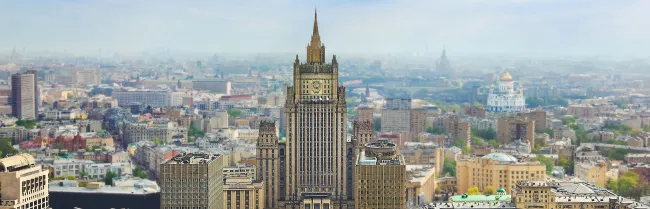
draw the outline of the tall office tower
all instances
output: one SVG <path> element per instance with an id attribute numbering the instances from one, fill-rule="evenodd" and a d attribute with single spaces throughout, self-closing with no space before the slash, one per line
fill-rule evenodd
<path id="1" fill-rule="evenodd" d="M 379 140 L 374 142 L 368 143 L 358 157 L 358 162 L 356 165 L 356 171 L 355 208 L 363 209 L 368 208 L 406 208 L 406 190 L 405 186 L 408 179 L 406 172 L 406 166 L 402 156 L 396 154 L 396 144 L 388 142 L 388 140 Z"/>
<path id="2" fill-rule="evenodd" d="M 28 154 L 20 154 L 9 157 L 0 159 L 0 199 L 2 203 L 0 206 L 1 209 L 45 209 L 49 208 L 48 177 L 49 170 L 43 169 L 40 165 L 36 165 L 34 158 Z"/>
<path id="3" fill-rule="evenodd" d="M 264 185 L 264 190 L 266 191 L 265 200 L 266 207 L 271 208 L 277 208 L 280 191 L 280 166 L 278 138 L 276 132 L 275 122 L 271 121 L 260 121 L 259 133 L 257 143 L 257 179 L 263 181 Z"/>
<path id="4" fill-rule="evenodd" d="M 307 47 L 307 59 L 305 63 L 301 63 L 297 55 L 293 67 L 293 86 L 287 88 L 287 94 L 285 106 L 286 118 L 286 161 L 285 186 L 286 196 L 285 205 L 293 205 L 300 204 L 302 208 L 333 208 L 343 204 L 347 207 L 347 202 L 353 198 L 347 196 L 347 180 L 346 176 L 347 168 L 346 142 L 347 138 L 345 88 L 338 85 L 338 63 L 334 54 L 331 63 L 326 63 L 325 47 L 321 42 L 317 21 L 317 16 L 315 12 L 313 30 L 310 42 Z"/>
<path id="5" fill-rule="evenodd" d="M 224 204 L 223 187 L 223 157 L 220 155 L 197 153 L 182 153 L 161 164 L 160 170 L 161 204 L 161 209 L 190 208 L 196 208 L 213 209 L 222 208 Z"/>
<path id="6" fill-rule="evenodd" d="M 38 101 L 37 75 L 35 71 L 24 73 L 16 73 L 11 76 L 12 86 L 12 112 L 14 116 L 20 119 L 25 120 L 32 120 L 37 119 L 38 107 L 37 101 Z"/>

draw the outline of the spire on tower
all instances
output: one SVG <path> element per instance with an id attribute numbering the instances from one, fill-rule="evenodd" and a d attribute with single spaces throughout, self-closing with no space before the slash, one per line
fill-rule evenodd
<path id="1" fill-rule="evenodd" d="M 317 15 L 317 11 L 315 7 L 314 15 L 314 19 L 313 30 L 311 40 L 311 45 L 314 45 L 315 43 L 319 43 L 316 45 L 320 45 L 320 38 L 318 26 Z"/>

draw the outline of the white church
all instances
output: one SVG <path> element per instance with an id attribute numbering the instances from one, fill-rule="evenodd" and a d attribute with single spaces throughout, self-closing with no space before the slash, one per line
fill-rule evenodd
<path id="1" fill-rule="evenodd" d="M 525 98 L 523 94 L 523 87 L 520 83 L 515 89 L 513 77 L 507 72 L 505 72 L 498 80 L 496 89 L 494 83 L 490 87 L 489 94 L 487 100 L 486 110 L 492 112 L 519 112 L 525 110 L 526 106 L 525 102 Z"/>

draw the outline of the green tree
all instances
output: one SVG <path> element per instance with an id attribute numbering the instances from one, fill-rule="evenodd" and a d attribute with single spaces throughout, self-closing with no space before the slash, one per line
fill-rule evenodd
<path id="1" fill-rule="evenodd" d="M 470 153 L 471 151 L 471 147 L 469 146 L 464 146 L 461 151 L 462 151 L 462 154 L 466 155 Z"/>
<path id="2" fill-rule="evenodd" d="M 113 180 L 116 176 L 117 178 L 117 174 L 111 171 L 107 171 L 105 176 L 103 180 L 104 180 L 105 185 L 109 185 L 114 186 L 114 182 Z"/>
<path id="3" fill-rule="evenodd" d="M 483 194 L 486 195 L 492 195 L 496 194 L 496 191 L 494 187 L 490 185 L 489 185 L 485 187 L 483 191 Z"/>
<path id="4" fill-rule="evenodd" d="M 446 173 L 446 176 L 456 176 L 456 162 L 449 158 L 445 158 L 444 160 L 443 167 L 443 173 Z"/>
<path id="5" fill-rule="evenodd" d="M 444 130 L 442 128 L 438 127 L 431 127 L 427 128 L 427 133 L 434 134 L 444 134 Z"/>
<path id="6" fill-rule="evenodd" d="M 147 179 L 148 177 L 148 175 L 146 171 L 143 170 L 141 166 L 138 166 L 134 169 L 133 174 L 135 176 L 143 179 Z"/>
<path id="7" fill-rule="evenodd" d="M 554 167 L 554 165 L 553 161 L 549 158 L 546 157 L 542 155 L 537 155 L 535 159 L 536 160 L 541 163 L 545 165 L 546 167 L 547 176 L 548 175 L 550 175 Z"/>
<path id="8" fill-rule="evenodd" d="M 32 129 L 36 127 L 36 121 L 32 120 L 19 120 L 15 122 L 16 127 L 17 126 L 22 126 L 26 128 L 24 129 Z"/>
<path id="9" fill-rule="evenodd" d="M 19 151 L 12 146 L 12 139 L 10 138 L 5 137 L 0 139 L 0 153 L 1 153 L 5 156 L 17 154 Z"/>
<path id="10" fill-rule="evenodd" d="M 80 178 L 82 179 L 88 176 L 88 173 L 82 171 L 82 172 L 79 173 Z"/>
<path id="11" fill-rule="evenodd" d="M 494 140 L 486 140 L 486 142 L 494 148 L 499 148 L 500 144 L 498 141 L 493 139 Z"/>
<path id="12" fill-rule="evenodd" d="M 466 146 L 467 146 L 465 141 L 459 138 L 456 138 L 453 143 L 453 146 L 460 147 L 458 148 L 462 148 Z"/>
<path id="13" fill-rule="evenodd" d="M 242 114 L 242 110 L 238 109 L 232 109 L 227 111 L 229 116 L 235 118 L 237 118 L 241 116 Z"/>
<path id="14" fill-rule="evenodd" d="M 479 195 L 481 194 L 477 186 L 473 186 L 473 187 L 468 188 L 467 194 L 470 195 Z"/>

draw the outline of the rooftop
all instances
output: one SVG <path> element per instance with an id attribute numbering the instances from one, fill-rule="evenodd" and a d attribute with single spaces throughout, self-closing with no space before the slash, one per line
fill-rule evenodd
<path id="1" fill-rule="evenodd" d="M 167 164 L 206 164 L 211 162 L 212 161 L 217 159 L 219 155 L 215 154 L 197 153 L 182 153 L 180 154 L 175 156 L 169 160 L 164 163 Z"/>

